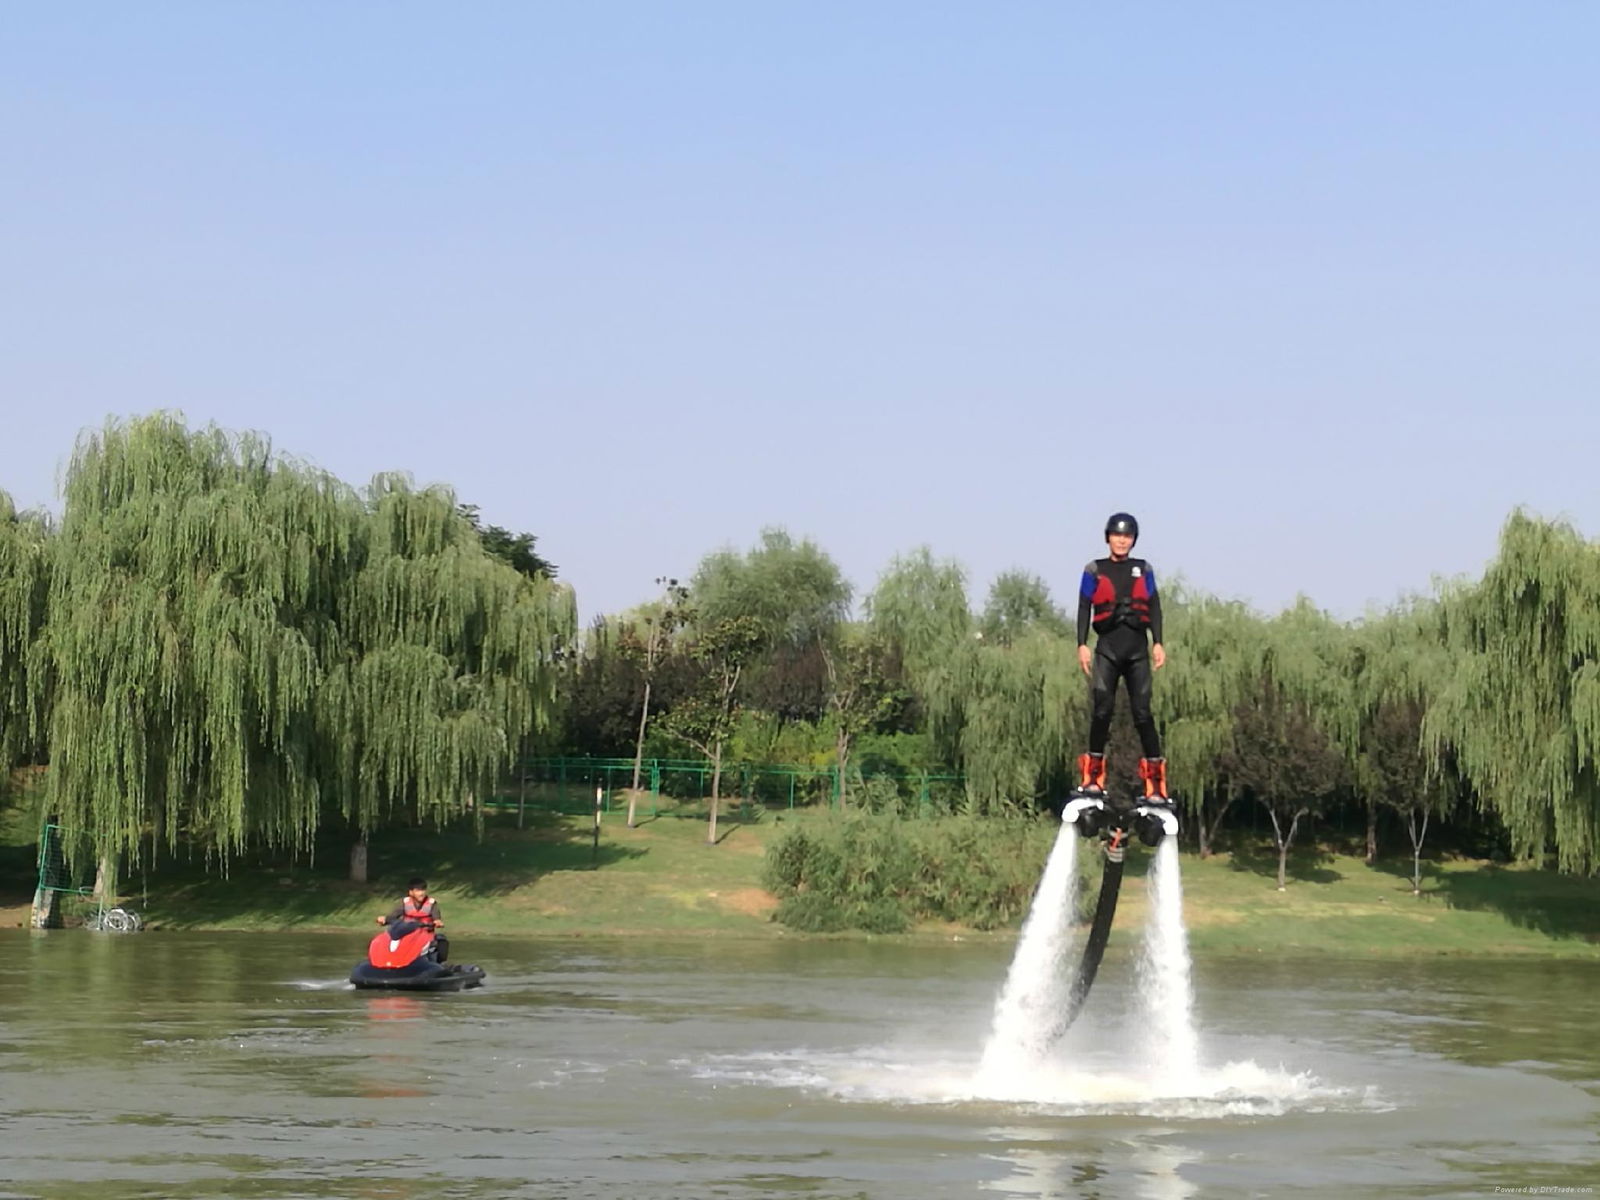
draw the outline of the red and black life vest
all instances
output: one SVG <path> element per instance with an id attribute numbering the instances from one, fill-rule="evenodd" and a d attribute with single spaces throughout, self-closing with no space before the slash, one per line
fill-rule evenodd
<path id="1" fill-rule="evenodd" d="M 1148 566 L 1140 560 L 1128 560 L 1127 570 L 1096 570 L 1093 590 L 1090 596 L 1092 608 L 1092 623 L 1096 633 L 1103 634 L 1121 625 L 1147 631 L 1151 624 L 1151 598 L 1153 591 Z"/>

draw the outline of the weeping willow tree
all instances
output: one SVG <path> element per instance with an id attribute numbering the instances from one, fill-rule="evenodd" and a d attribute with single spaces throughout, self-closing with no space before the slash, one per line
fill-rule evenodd
<path id="1" fill-rule="evenodd" d="M 454 496 L 446 488 L 414 489 L 401 476 L 379 476 L 365 496 L 361 563 L 338 597 L 339 648 L 329 659 L 319 697 L 319 724 L 324 746 L 333 756 L 343 814 L 364 830 L 400 806 L 416 819 L 444 820 L 460 812 L 476 795 L 487 791 L 526 737 L 548 728 L 555 706 L 556 654 L 575 635 L 575 613 L 570 590 L 522 574 L 484 551 L 476 530 L 459 515 Z"/>
<path id="2" fill-rule="evenodd" d="M 1295 604 L 1265 623 L 1264 668 L 1283 695 L 1314 715 L 1317 725 L 1347 759 L 1353 760 L 1359 736 L 1360 710 L 1354 682 L 1356 671 L 1356 647 L 1351 627 L 1339 622 L 1301 595 Z"/>
<path id="3" fill-rule="evenodd" d="M 967 605 L 964 576 L 955 564 L 937 562 L 923 549 L 892 564 L 868 602 L 873 622 L 883 635 L 900 647 L 940 748 L 966 774 L 969 800 L 981 810 L 1035 798 L 1051 786 L 1066 786 L 1071 760 L 1087 744 L 1088 686 L 1076 659 L 1075 632 L 1037 577 L 1015 572 L 997 578 L 982 618 L 975 622 Z M 1240 603 L 1221 601 L 1174 586 L 1163 603 L 1170 659 L 1154 683 L 1154 709 L 1179 788 L 1203 823 L 1205 803 L 1220 787 L 1218 761 L 1232 739 L 1235 708 L 1261 675 L 1263 622 Z M 1212 821 L 1220 820 L 1229 800 L 1225 796 Z"/>
<path id="4" fill-rule="evenodd" d="M 928 677 L 928 702 L 938 728 L 946 729 L 954 756 L 965 776 L 968 799 L 978 812 L 994 812 L 1039 800 L 1052 781 L 1060 782 L 1087 731 L 1084 682 L 1076 660 L 1074 641 L 1041 629 L 1024 634 L 1005 646 L 971 640 L 955 647 L 944 668 Z"/>
<path id="5" fill-rule="evenodd" d="M 928 702 L 966 778 L 968 802 L 979 812 L 1003 811 L 1006 807 L 1037 801 L 1066 777 L 1066 768 L 1086 734 L 1085 692 L 1070 626 L 1042 579 L 1022 571 L 1003 572 L 994 582 L 973 637 L 960 639 L 946 652 L 941 669 L 928 675 Z"/>
<path id="6" fill-rule="evenodd" d="M 1169 654 L 1165 668 L 1156 677 L 1151 705 L 1162 734 L 1175 794 L 1194 816 L 1200 855 L 1209 855 L 1219 826 L 1237 797 L 1220 772 L 1220 764 L 1233 742 L 1235 713 L 1261 675 L 1264 649 L 1263 620 L 1243 604 L 1192 592 L 1178 584 L 1168 584 L 1163 600 L 1164 634 Z"/>
<path id="7" fill-rule="evenodd" d="M 1352 633 L 1355 658 L 1353 684 L 1359 717 L 1358 748 L 1354 766 L 1356 785 L 1367 807 L 1366 860 L 1370 866 L 1377 859 L 1377 814 L 1380 807 L 1394 808 L 1406 825 L 1413 847 L 1414 883 L 1420 868 L 1421 851 L 1430 819 L 1446 811 L 1453 796 L 1424 739 L 1424 716 L 1448 681 L 1450 666 L 1443 644 L 1439 604 L 1432 599 L 1414 598 L 1361 623 Z"/>
<path id="8" fill-rule="evenodd" d="M 892 562 L 867 604 L 874 630 L 899 652 L 914 689 L 925 706 L 936 745 L 965 775 L 967 802 L 978 813 L 1032 802 L 1063 770 L 1086 726 L 1083 685 L 1070 640 L 1061 634 L 1064 622 L 1041 581 L 1015 572 L 998 580 L 982 620 L 975 622 L 968 603 L 964 574 L 956 563 L 936 561 L 925 548 Z"/>
<path id="9" fill-rule="evenodd" d="M 1584 539 L 1567 523 L 1540 521 L 1518 511 L 1504 525 L 1497 555 L 1478 584 L 1451 589 L 1442 600 L 1443 640 L 1450 658 L 1447 682 L 1429 710 L 1426 727 L 1436 755 L 1449 750 L 1482 803 L 1499 814 L 1519 854 L 1536 858 L 1553 844 L 1560 870 L 1593 873 L 1600 865 L 1596 842 L 1600 834 L 1600 545 Z"/>
<path id="10" fill-rule="evenodd" d="M 45 641 L 54 682 L 48 801 L 63 823 L 84 831 L 97 856 L 138 855 L 143 837 L 174 847 L 182 836 L 224 857 L 252 842 L 305 846 L 328 815 L 340 814 L 360 833 L 393 813 L 440 820 L 459 812 L 488 787 L 523 738 L 551 718 L 555 654 L 574 625 L 570 593 L 494 560 L 444 489 L 414 490 L 397 477 L 382 477 L 360 494 L 323 472 L 274 454 L 265 438 L 210 428 L 193 433 L 173 416 L 156 414 L 81 437 L 68 469 Z"/>
<path id="11" fill-rule="evenodd" d="M 1260 674 L 1236 711 L 1231 749 L 1222 757 L 1220 767 L 1234 784 L 1247 790 L 1268 812 L 1278 853 L 1277 885 L 1284 890 L 1288 857 L 1302 820 L 1319 813 L 1346 781 L 1356 751 L 1359 716 L 1352 680 L 1353 655 L 1350 631 L 1301 597 L 1295 605 L 1262 625 L 1263 656 Z"/>
<path id="12" fill-rule="evenodd" d="M 18 513 L 8 495 L 0 491 L 0 790 L 16 765 L 39 760 L 48 712 L 47 670 L 40 657 L 39 639 L 47 616 L 51 528 L 43 513 Z"/>
<path id="13" fill-rule="evenodd" d="M 952 647 L 971 637 L 973 621 L 968 601 L 964 570 L 953 560 L 936 561 L 926 546 L 891 561 L 866 602 L 866 612 L 876 631 L 899 652 L 907 671 L 916 680 L 937 669 Z"/>
<path id="14" fill-rule="evenodd" d="M 1038 576 L 1027 572 L 1014 570 L 1001 573 L 992 584 L 980 623 L 981 633 L 987 642 L 1009 645 L 1030 631 L 1044 629 L 1063 638 L 1074 633 L 1071 619 L 1052 601 L 1047 584 Z"/>

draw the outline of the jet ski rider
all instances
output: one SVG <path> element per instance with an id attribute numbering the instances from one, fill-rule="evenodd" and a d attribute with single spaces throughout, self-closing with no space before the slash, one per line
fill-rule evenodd
<path id="1" fill-rule="evenodd" d="M 439 905 L 428 893 L 426 880 L 418 875 L 408 881 L 406 894 L 387 915 L 378 917 L 377 924 L 386 925 L 403 920 L 412 921 L 435 933 L 435 960 L 442 965 L 448 959 L 448 939 L 436 931 L 442 923 Z"/>

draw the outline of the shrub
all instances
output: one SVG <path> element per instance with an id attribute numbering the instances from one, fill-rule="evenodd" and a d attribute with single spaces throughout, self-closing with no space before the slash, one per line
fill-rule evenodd
<path id="1" fill-rule="evenodd" d="M 892 810 L 881 812 L 858 811 L 832 815 L 789 829 L 769 847 L 764 868 L 764 884 L 781 899 L 775 919 L 798 930 L 825 931 L 854 928 L 887 933 L 921 920 L 948 920 L 986 929 L 1018 923 L 1027 908 L 1057 827 L 1029 816 L 952 816 L 908 820 Z"/>

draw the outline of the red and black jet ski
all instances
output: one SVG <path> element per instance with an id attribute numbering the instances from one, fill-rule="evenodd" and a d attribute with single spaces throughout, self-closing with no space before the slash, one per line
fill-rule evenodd
<path id="1" fill-rule="evenodd" d="M 486 973 L 477 965 L 440 962 L 434 929 L 415 921 L 399 919 L 378 933 L 369 944 L 367 958 L 352 969 L 350 980 L 357 988 L 429 991 L 455 991 L 481 985 Z"/>

